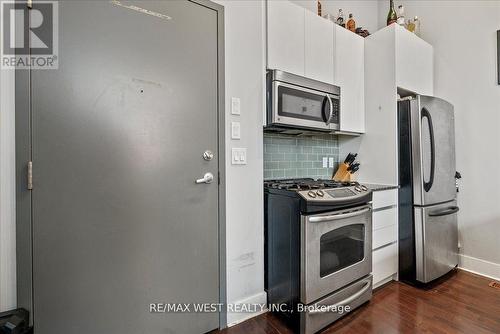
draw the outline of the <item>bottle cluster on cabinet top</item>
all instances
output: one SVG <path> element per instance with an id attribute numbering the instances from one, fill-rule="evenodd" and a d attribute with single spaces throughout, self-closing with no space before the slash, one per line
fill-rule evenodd
<path id="1" fill-rule="evenodd" d="M 420 21 L 417 15 L 412 19 L 406 20 L 404 10 L 404 5 L 399 5 L 396 13 L 395 7 L 394 0 L 390 0 L 390 4 L 389 11 L 387 17 L 387 25 L 395 23 L 405 28 L 409 31 L 415 34 L 420 37 Z"/>
<path id="2" fill-rule="evenodd" d="M 340 26 L 349 30 L 363 37 L 366 37 L 370 35 L 369 31 L 360 26 L 357 26 L 353 13 L 349 13 L 346 21 L 343 10 L 340 8 L 336 17 L 334 14 L 328 13 L 324 13 L 322 7 L 321 0 L 317 0 L 317 15 L 333 22 Z"/>

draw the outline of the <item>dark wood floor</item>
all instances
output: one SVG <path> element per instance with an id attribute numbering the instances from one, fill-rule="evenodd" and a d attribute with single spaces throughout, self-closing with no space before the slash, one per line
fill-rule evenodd
<path id="1" fill-rule="evenodd" d="M 487 286 L 492 280 L 463 271 L 457 271 L 427 289 L 420 289 L 398 282 L 393 282 L 375 291 L 371 302 L 354 311 L 329 327 L 323 333 L 378 333 L 382 334 L 401 333 L 463 333 L 469 334 L 492 333 L 500 333 L 500 289 Z M 224 330 L 220 333 L 229 334 L 240 334 L 244 333 L 261 334 L 277 334 L 294 333 L 271 313 L 266 313 L 235 326 Z"/>

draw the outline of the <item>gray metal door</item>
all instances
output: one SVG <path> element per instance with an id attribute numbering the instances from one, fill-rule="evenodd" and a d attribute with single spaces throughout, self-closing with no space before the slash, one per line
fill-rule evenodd
<path id="1" fill-rule="evenodd" d="M 455 200 L 444 204 L 422 208 L 423 207 L 415 207 L 414 211 L 415 219 L 415 230 L 416 272 L 417 280 L 426 283 L 431 281 L 445 274 L 458 265 L 458 233 L 457 216 L 458 208 Z"/>
<path id="2" fill-rule="evenodd" d="M 411 102 L 412 132 L 412 151 L 414 187 L 414 204 L 424 206 L 451 201 L 456 197 L 455 178 L 456 167 L 455 162 L 455 138 L 453 105 L 439 98 L 424 96 L 419 96 Z"/>
<path id="3" fill-rule="evenodd" d="M 218 232 L 218 12 L 191 1 L 66 1 L 59 4 L 59 70 L 33 71 L 32 77 L 33 151 L 34 186 L 33 193 L 33 252 L 34 326 L 36 334 L 75 334 L 202 333 L 218 327 L 218 313 L 150 313 L 150 303 L 219 303 Z M 195 180 L 209 172 L 215 176 L 214 182 L 196 184 Z M 214 159 L 206 161 L 202 155 L 207 150 L 214 152 Z"/>

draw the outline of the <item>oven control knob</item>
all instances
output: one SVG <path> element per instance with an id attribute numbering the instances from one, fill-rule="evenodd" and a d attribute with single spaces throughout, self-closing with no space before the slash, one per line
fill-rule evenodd
<path id="1" fill-rule="evenodd" d="M 309 197 L 316 198 L 316 193 L 312 191 L 309 191 L 308 194 Z"/>
<path id="2" fill-rule="evenodd" d="M 316 190 L 316 194 L 320 197 L 323 197 L 324 196 L 324 192 L 322 190 L 318 190 L 317 192 Z"/>
<path id="3" fill-rule="evenodd" d="M 355 189 L 357 192 L 361 192 L 362 191 L 360 187 L 358 186 L 356 186 Z"/>
<path id="4" fill-rule="evenodd" d="M 364 191 L 368 191 L 368 189 L 365 185 L 361 185 L 361 189 Z"/>

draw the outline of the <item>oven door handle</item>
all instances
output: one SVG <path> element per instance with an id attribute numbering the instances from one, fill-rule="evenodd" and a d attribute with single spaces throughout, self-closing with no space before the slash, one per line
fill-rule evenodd
<path id="1" fill-rule="evenodd" d="M 368 206 L 367 208 L 357 211 L 341 214 L 322 216 L 311 217 L 309 218 L 309 222 L 313 223 L 317 223 L 335 220 L 343 219 L 361 215 L 371 210 Z"/>
<path id="2" fill-rule="evenodd" d="M 315 309 L 310 311 L 309 314 L 319 314 L 334 311 L 339 307 L 350 303 L 357 299 L 367 291 L 371 286 L 371 282 L 366 282 L 362 289 L 357 292 L 349 297 L 333 305 L 330 305 L 322 309 Z"/>

